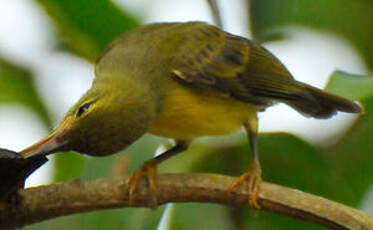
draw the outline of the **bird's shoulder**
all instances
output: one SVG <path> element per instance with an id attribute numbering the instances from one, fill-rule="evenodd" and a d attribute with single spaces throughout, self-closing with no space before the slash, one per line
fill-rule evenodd
<path id="1" fill-rule="evenodd" d="M 262 98 L 257 92 L 263 90 L 268 90 L 272 92 L 284 90 L 288 81 L 293 79 L 290 74 L 281 62 L 267 50 L 255 42 L 240 36 L 234 35 L 224 31 L 217 27 L 201 23 L 197 23 L 188 27 L 189 30 L 183 31 L 180 40 L 176 46 L 171 58 L 170 72 L 183 83 L 202 88 L 206 87 L 210 88 L 239 100 L 260 105 L 268 105 L 273 102 L 264 93 Z"/>
<path id="2" fill-rule="evenodd" d="M 223 31 L 216 27 L 202 23 L 192 23 L 187 30 L 180 35 L 180 40 L 176 46 L 171 58 L 173 68 L 172 71 L 179 77 L 188 82 L 198 82 L 208 84 L 216 84 L 216 78 L 232 78 L 243 72 L 248 61 L 249 53 L 249 46 L 246 39 L 238 36 L 235 36 Z"/>

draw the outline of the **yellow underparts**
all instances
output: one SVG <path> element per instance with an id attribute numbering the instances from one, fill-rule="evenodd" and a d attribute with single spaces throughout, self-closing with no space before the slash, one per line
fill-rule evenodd
<path id="1" fill-rule="evenodd" d="M 240 128 L 242 124 L 256 118 L 257 107 L 234 99 L 229 97 L 223 96 L 212 90 L 198 89 L 194 89 L 179 85 L 170 90 L 164 100 L 162 110 L 155 121 L 150 126 L 148 131 L 153 134 L 166 137 L 182 140 L 190 140 L 196 137 L 204 136 L 225 135 L 230 133 Z"/>

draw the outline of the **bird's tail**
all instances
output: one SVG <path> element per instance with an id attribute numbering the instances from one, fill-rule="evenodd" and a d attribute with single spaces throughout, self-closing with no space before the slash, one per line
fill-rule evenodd
<path id="1" fill-rule="evenodd" d="M 337 111 L 341 111 L 349 113 L 361 113 L 363 110 L 358 104 L 350 100 L 323 91 L 319 89 L 306 84 L 300 82 L 296 82 L 297 88 L 300 89 L 296 93 L 292 94 L 292 98 L 287 98 L 286 103 L 298 111 L 306 115 L 309 115 L 316 118 L 328 118 L 334 115 Z"/>

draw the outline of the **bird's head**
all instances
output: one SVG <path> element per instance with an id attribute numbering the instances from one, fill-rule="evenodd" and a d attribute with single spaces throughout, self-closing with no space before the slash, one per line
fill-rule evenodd
<path id="1" fill-rule="evenodd" d="M 140 93 L 143 89 L 131 84 L 130 82 L 109 82 L 105 81 L 105 83 L 95 82 L 90 90 L 69 110 L 64 119 L 56 129 L 48 136 L 39 142 L 23 150 L 22 153 L 27 157 L 37 155 L 45 155 L 59 151 L 74 151 L 85 154 L 95 156 L 103 156 L 112 154 L 124 149 L 136 140 L 146 132 L 148 125 L 151 121 L 154 114 L 154 105 L 153 98 L 146 94 Z"/>

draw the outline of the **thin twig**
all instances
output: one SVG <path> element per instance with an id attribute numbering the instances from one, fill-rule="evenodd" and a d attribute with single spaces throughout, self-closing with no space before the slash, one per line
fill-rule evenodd
<path id="1" fill-rule="evenodd" d="M 222 28 L 222 21 L 220 11 L 216 0 L 207 0 L 209 6 L 211 11 L 214 23 L 219 27 Z"/>
<path id="2" fill-rule="evenodd" d="M 18 205 L 0 206 L 0 229 L 18 227 L 65 215 L 103 209 L 117 208 L 128 206 L 128 196 L 125 192 L 125 186 L 124 179 L 100 179 L 92 181 L 82 182 L 77 180 L 64 183 L 37 187 L 20 191 L 21 200 Z M 373 229 L 373 216 L 369 214 L 329 200 L 297 190 L 264 182 L 260 186 L 259 201 L 262 210 L 292 217 L 314 223 L 334 229 Z M 157 196 L 159 205 L 170 202 L 193 202 L 216 203 L 235 206 L 248 207 L 248 191 L 243 188 L 238 189 L 232 194 L 227 192 L 235 177 L 210 174 L 164 174 L 157 177 Z M 153 204 L 146 184 L 144 181 L 139 187 L 133 205 L 135 207 L 149 207 Z"/>

